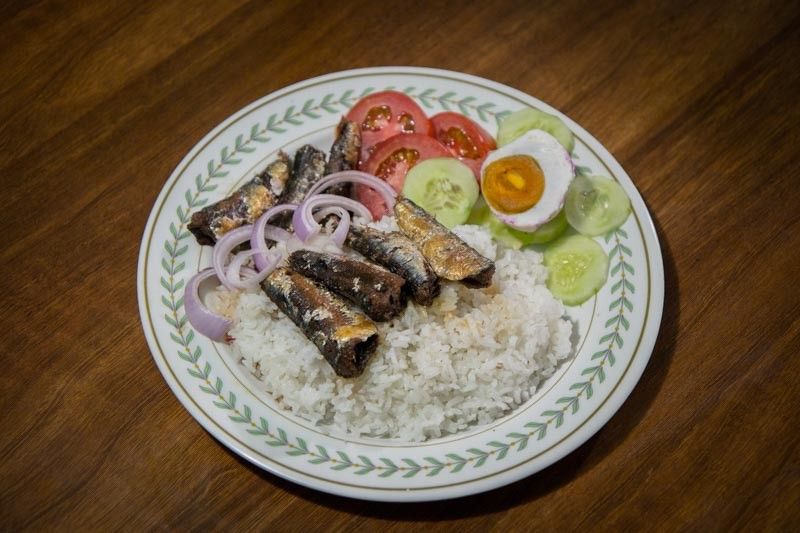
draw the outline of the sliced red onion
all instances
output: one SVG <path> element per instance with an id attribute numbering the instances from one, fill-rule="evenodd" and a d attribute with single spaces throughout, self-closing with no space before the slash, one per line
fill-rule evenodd
<path id="1" fill-rule="evenodd" d="M 253 230 L 253 225 L 246 225 L 230 231 L 217 241 L 213 249 L 212 258 L 212 264 L 218 278 L 226 288 L 231 289 L 237 288 L 228 279 L 226 274 L 225 261 L 229 254 L 238 246 L 246 242 L 250 241 Z"/>
<path id="2" fill-rule="evenodd" d="M 319 232 L 320 227 L 313 216 L 314 209 L 320 207 L 340 207 L 353 212 L 357 215 L 367 218 L 371 220 L 372 216 L 368 209 L 362 204 L 352 199 L 336 195 L 326 194 L 316 194 L 307 198 L 294 213 L 292 221 L 295 233 L 300 240 L 304 242 L 311 236 Z"/>
<path id="3" fill-rule="evenodd" d="M 334 231 L 331 235 L 331 240 L 341 248 L 344 244 L 347 235 L 349 231 L 350 223 L 349 214 L 345 217 L 340 217 L 340 221 Z"/>
<path id="4" fill-rule="evenodd" d="M 328 206 L 317 211 L 313 216 L 316 221 L 319 221 L 329 215 L 336 215 L 338 218 L 338 222 L 335 229 L 330 236 L 331 240 L 340 248 L 342 247 L 348 233 L 351 219 L 348 211 L 342 207 L 338 206 Z"/>
<path id="5" fill-rule="evenodd" d="M 332 243 L 339 248 L 343 245 L 350 226 L 351 219 L 350 212 L 370 220 L 372 216 L 368 208 L 359 202 L 346 197 L 322 193 L 326 188 L 343 183 L 355 183 L 368 186 L 379 194 L 389 209 L 393 208 L 397 194 L 388 183 L 372 175 L 357 171 L 344 171 L 324 177 L 310 190 L 302 204 L 280 204 L 269 209 L 253 224 L 234 229 L 219 239 L 214 247 L 212 257 L 213 268 L 207 268 L 193 276 L 187 284 L 184 297 L 184 304 L 189 322 L 200 333 L 214 340 L 222 341 L 232 324 L 229 320 L 210 311 L 200 300 L 198 288 L 201 282 L 215 275 L 228 290 L 254 288 L 274 270 L 283 258 L 284 254 L 303 247 L 310 238 L 315 240 L 307 244 L 317 247 Z M 267 224 L 276 214 L 293 210 L 292 222 L 295 230 L 294 235 L 284 229 Z M 320 235 L 319 219 L 331 214 L 337 215 L 340 221 L 330 236 Z M 235 248 L 249 241 L 251 249 L 236 254 L 226 266 L 226 260 Z M 284 243 L 285 252 L 267 248 L 266 239 Z M 251 256 L 255 262 L 256 270 L 244 265 Z"/>
<path id="6" fill-rule="evenodd" d="M 229 284 L 235 288 L 248 290 L 258 287 L 258 284 L 266 278 L 274 269 L 278 261 L 273 256 L 269 256 L 267 267 L 258 272 L 247 267 L 244 267 L 244 263 L 251 257 L 259 253 L 257 250 L 245 250 L 235 255 L 230 262 L 225 273 L 225 277 Z M 244 272 L 245 276 L 241 276 Z"/>
<path id="7" fill-rule="evenodd" d="M 282 212 L 289 211 L 294 211 L 298 206 L 295 204 L 279 204 L 269 209 L 254 223 L 250 242 L 251 249 L 255 250 L 260 253 L 254 254 L 254 261 L 255 265 L 258 270 L 263 270 L 268 267 L 269 262 L 267 255 L 266 238 L 276 241 L 284 241 L 290 238 L 291 234 L 287 231 L 275 226 L 270 226 L 267 229 L 267 222 L 276 215 Z"/>
<path id="8" fill-rule="evenodd" d="M 349 212 L 341 207 L 333 206 L 329 206 L 320 209 L 313 213 L 313 217 L 315 221 L 320 222 L 327 216 L 332 215 L 340 216 L 341 213 L 345 212 L 349 218 Z"/>
<path id="9" fill-rule="evenodd" d="M 331 204 L 324 203 L 320 200 L 318 205 L 326 205 L 339 206 L 344 208 L 358 216 L 371 220 L 374 218 L 368 208 L 363 204 L 355 200 L 336 195 L 322 194 L 318 194 L 313 198 L 324 198 L 330 200 Z"/>
<path id="10" fill-rule="evenodd" d="M 259 274 L 256 270 L 252 269 L 253 268 L 243 266 L 242 268 L 241 266 L 240 273 L 242 273 L 243 272 L 246 276 L 251 277 L 256 275 Z"/>
<path id="11" fill-rule="evenodd" d="M 184 309 L 189 322 L 194 329 L 199 333 L 215 341 L 224 341 L 226 334 L 232 325 L 232 322 L 226 318 L 211 311 L 204 305 L 199 296 L 199 286 L 205 280 L 216 275 L 214 268 L 206 268 L 193 276 L 186 285 L 184 295 Z"/>
<path id="12" fill-rule="evenodd" d="M 280 227 L 268 224 L 264 225 L 264 233 L 265 239 L 267 239 L 278 242 L 284 241 L 291 237 L 292 233 Z"/>
<path id="13" fill-rule="evenodd" d="M 396 200 L 397 192 L 385 181 L 371 174 L 354 170 L 347 170 L 328 175 L 323 178 L 312 187 L 306 197 L 307 199 L 312 195 L 317 194 L 330 187 L 342 183 L 355 183 L 367 186 L 376 191 L 382 198 L 391 213 Z"/>
<path id="14" fill-rule="evenodd" d="M 260 271 L 267 269 L 271 270 L 274 269 L 273 261 L 270 257 L 270 253 L 274 251 L 266 246 L 266 239 L 277 242 L 284 242 L 292 238 L 293 234 L 281 227 L 265 224 L 263 227 L 260 239 L 257 235 L 255 238 L 251 237 L 251 247 L 252 249 L 254 240 L 258 243 L 254 249 L 257 253 L 253 255 L 256 269 Z M 256 233 L 257 229 L 255 227 L 253 232 Z"/>

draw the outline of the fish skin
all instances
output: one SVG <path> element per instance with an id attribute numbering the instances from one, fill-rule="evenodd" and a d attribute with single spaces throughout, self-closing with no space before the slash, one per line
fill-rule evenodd
<path id="1" fill-rule="evenodd" d="M 310 189 L 323 177 L 325 171 L 326 157 L 323 152 L 310 145 L 306 144 L 299 148 L 295 153 L 290 176 L 282 193 L 278 199 L 278 204 L 285 204 L 289 203 L 298 204 L 302 203 Z M 286 229 L 292 229 L 292 212 L 285 212 L 277 215 L 272 219 L 271 224 Z"/>
<path id="2" fill-rule="evenodd" d="M 438 276 L 451 281 L 459 281 L 470 287 L 477 288 L 489 287 L 496 268 L 494 262 L 483 256 L 438 221 L 426 211 L 407 198 L 399 196 L 395 204 L 394 212 L 397 223 L 403 233 L 417 245 Z"/>
<path id="3" fill-rule="evenodd" d="M 212 245 L 227 232 L 247 224 L 253 223 L 265 210 L 274 205 L 276 198 L 264 184 L 260 178 L 256 177 L 246 183 L 231 195 L 192 214 L 190 221 L 187 225 L 187 229 L 193 233 L 198 243 L 202 245 Z"/>
<path id="4" fill-rule="evenodd" d="M 288 155 L 284 151 L 279 151 L 275 160 L 270 163 L 258 176 L 266 183 L 270 183 L 269 188 L 276 198 L 280 198 L 291 176 L 291 161 Z"/>
<path id="5" fill-rule="evenodd" d="M 292 253 L 289 258 L 289 265 L 291 269 L 318 282 L 328 289 L 357 305 L 374 321 L 386 321 L 400 314 L 406 306 L 407 296 L 403 290 L 406 282 L 404 278 L 380 266 L 351 257 L 318 252 L 309 250 L 299 250 Z"/>
<path id="6" fill-rule="evenodd" d="M 361 131 L 359 125 L 355 122 L 349 121 L 343 116 L 336 128 L 336 137 L 332 145 L 325 169 L 325 175 L 343 171 L 356 169 L 358 165 L 358 160 L 361 147 Z M 351 191 L 351 184 L 346 183 L 333 186 L 325 191 L 331 194 L 336 194 L 344 196 L 349 196 Z"/>
<path id="7" fill-rule="evenodd" d="M 276 204 L 289 177 L 289 157 L 280 151 L 277 158 L 260 173 L 229 196 L 192 214 L 190 221 L 187 225 L 187 229 L 194 234 L 198 243 L 202 245 L 212 245 L 227 232 L 247 224 L 252 224 L 268 209 Z"/>
<path id="8" fill-rule="evenodd" d="M 324 172 L 326 176 L 337 172 L 357 169 L 361 143 L 361 130 L 357 123 L 349 121 L 343 116 L 336 128 L 336 137 L 331 148 Z M 351 183 L 341 183 L 326 188 L 322 192 L 341 196 L 350 197 L 353 188 Z M 339 221 L 339 217 L 333 214 L 329 214 L 320 221 L 323 226 L 334 227 Z"/>
<path id="9" fill-rule="evenodd" d="M 441 288 L 439 280 L 432 267 L 412 241 L 399 232 L 384 232 L 365 226 L 357 224 L 351 224 L 346 240 L 346 245 L 358 252 L 369 260 L 382 266 L 406 280 L 406 288 L 412 300 L 418 304 L 427 306 L 432 304 L 435 298 L 440 294 Z"/>
<path id="10" fill-rule="evenodd" d="M 282 267 L 271 272 L 261 284 L 262 288 L 267 295 L 303 332 L 317 347 L 320 352 L 338 376 L 348 378 L 361 375 L 378 346 L 378 333 L 376 325 L 364 314 L 343 299 L 306 277 L 290 269 Z"/>
<path id="11" fill-rule="evenodd" d="M 308 192 L 323 176 L 325 172 L 326 158 L 325 153 L 308 144 L 299 148 L 295 154 L 292 169 L 291 178 L 287 183 L 279 199 L 279 203 L 289 203 L 300 204 L 305 198 Z"/>

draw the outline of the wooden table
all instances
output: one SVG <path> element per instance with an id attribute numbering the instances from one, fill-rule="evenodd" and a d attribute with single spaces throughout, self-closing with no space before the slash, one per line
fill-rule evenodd
<path id="1" fill-rule="evenodd" d="M 385 7 L 380 2 L 264 3 L 255 1 L 159 2 L 32 2 L 5 2 L 0 8 L 0 164 L 4 192 L 2 270 L 2 362 L 0 408 L 0 529 L 256 528 L 273 530 L 435 527 L 464 530 L 635 528 L 722 530 L 751 527 L 774 530 L 800 527 L 800 423 L 795 402 L 800 392 L 800 176 L 800 31 L 798 2 L 543 2 L 484 2 L 461 8 L 445 4 Z M 471 73 L 517 87 L 559 108 L 595 135 L 629 172 L 652 212 L 660 236 L 666 269 L 666 301 L 659 339 L 648 367 L 629 400 L 600 432 L 568 457 L 530 478 L 489 493 L 446 503 L 403 505 L 351 501 L 299 487 L 249 465 L 207 434 L 172 395 L 152 360 L 139 322 L 136 295 L 137 252 L 146 217 L 165 179 L 187 151 L 212 127 L 252 100 L 295 81 L 341 69 L 388 64 L 433 66 Z"/>

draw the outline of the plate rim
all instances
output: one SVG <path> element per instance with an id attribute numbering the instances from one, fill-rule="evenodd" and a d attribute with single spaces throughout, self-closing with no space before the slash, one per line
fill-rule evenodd
<path id="1" fill-rule="evenodd" d="M 163 185 L 154 202 L 142 235 L 137 266 L 137 292 L 141 322 L 150 351 L 164 379 L 183 406 L 202 426 L 227 448 L 262 469 L 304 486 L 342 496 L 379 501 L 428 501 L 453 498 L 488 491 L 529 476 L 561 459 L 593 436 L 620 408 L 638 382 L 652 354 L 657 339 L 663 312 L 664 292 L 663 260 L 660 243 L 651 214 L 632 180 L 613 156 L 597 139 L 563 113 L 525 92 L 489 79 L 455 71 L 425 67 L 384 66 L 363 68 L 333 72 L 299 81 L 272 92 L 257 99 L 228 116 L 199 140 L 177 164 Z M 278 99 L 288 93 L 324 82 L 355 75 L 363 76 L 383 74 L 430 75 L 451 78 L 510 95 L 524 101 L 535 99 L 546 107 L 566 117 L 570 126 L 613 172 L 624 176 L 630 181 L 635 194 L 630 195 L 635 211 L 639 214 L 645 252 L 650 264 L 651 285 L 650 298 L 645 302 L 650 318 L 643 327 L 641 343 L 632 356 L 629 369 L 599 407 L 572 433 L 545 452 L 547 459 L 543 465 L 526 462 L 487 478 L 479 478 L 455 485 L 422 490 L 389 489 L 354 487 L 299 472 L 269 458 L 272 464 L 264 464 L 264 456 L 257 457 L 235 439 L 231 442 L 224 428 L 197 406 L 180 384 L 168 364 L 157 357 L 153 347 L 158 345 L 150 330 L 146 326 L 150 320 L 145 308 L 146 299 L 144 278 L 149 237 L 158 218 L 156 207 L 165 201 L 172 183 L 180 178 L 179 170 L 202 151 L 202 146 L 268 99 Z"/>

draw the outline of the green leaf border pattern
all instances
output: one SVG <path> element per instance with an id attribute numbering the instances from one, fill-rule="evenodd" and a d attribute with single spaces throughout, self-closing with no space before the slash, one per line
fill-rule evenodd
<path id="1" fill-rule="evenodd" d="M 372 459 L 364 455 L 352 456 L 344 452 L 310 444 L 300 437 L 291 437 L 281 428 L 272 426 L 264 417 L 255 417 L 250 406 L 240 403 L 233 392 L 226 391 L 222 379 L 214 374 L 211 364 L 204 359 L 183 309 L 182 291 L 186 280 L 178 275 L 185 271 L 186 263 L 181 259 L 190 248 L 184 241 L 191 236 L 186 228 L 191 212 L 207 203 L 207 194 L 217 189 L 216 181 L 229 175 L 228 168 L 242 163 L 242 155 L 255 152 L 255 144 L 271 141 L 270 133 L 285 133 L 290 127 L 302 125 L 307 119 L 319 119 L 322 113 L 337 114 L 347 110 L 360 98 L 374 91 L 373 86 L 358 92 L 347 90 L 337 97 L 331 92 L 317 101 L 310 99 L 301 106 L 290 106 L 282 113 L 271 113 L 264 122 L 254 123 L 247 134 L 238 134 L 232 147 L 222 147 L 218 159 L 208 160 L 205 175 L 198 174 L 194 181 L 195 188 L 186 190 L 184 196 L 185 204 L 176 208 L 177 220 L 169 224 L 171 238 L 164 241 L 160 283 L 164 291 L 160 300 L 166 309 L 164 318 L 172 329 L 170 336 L 177 346 L 177 355 L 188 364 L 187 373 L 199 382 L 199 390 L 214 397 L 213 404 L 228 413 L 230 421 L 248 425 L 247 433 L 265 438 L 265 443 L 271 447 L 280 448 L 289 456 L 304 456 L 311 465 L 329 464 L 334 471 L 350 470 L 357 475 L 374 474 L 383 478 L 400 475 L 404 478 L 411 478 L 421 473 L 433 477 L 442 472 L 457 473 L 469 465 L 473 468 L 480 468 L 493 456 L 495 460 L 503 460 L 511 451 L 520 452 L 526 448 L 531 438 L 543 439 L 551 426 L 557 428 L 563 424 L 565 415 L 578 413 L 582 401 L 591 400 L 596 385 L 604 382 L 607 369 L 615 364 L 614 350 L 623 346 L 621 329 L 628 330 L 630 326 L 626 313 L 633 312 L 633 303 L 628 296 L 636 290 L 630 278 L 635 273 L 629 261 L 633 253 L 625 243 L 629 235 L 621 228 L 604 237 L 613 263 L 609 273 L 612 294 L 617 296 L 608 309 L 609 317 L 605 323 L 606 332 L 600 339 L 600 349 L 591 356 L 592 365 L 582 370 L 583 380 L 570 386 L 571 395 L 559 398 L 553 407 L 542 412 L 539 419 L 524 424 L 527 431 L 507 433 L 507 441 L 494 440 L 486 443 L 484 448 L 470 448 L 460 453 L 449 453 L 442 457 L 424 457 L 420 462 L 410 458 L 395 460 L 383 457 Z M 497 110 L 492 102 L 476 102 L 473 96 L 458 98 L 453 90 L 438 94 L 436 89 L 428 88 L 418 92 L 416 87 L 411 86 L 400 89 L 429 109 L 460 110 L 464 114 L 488 123 L 492 117 L 498 122 L 511 111 Z"/>

